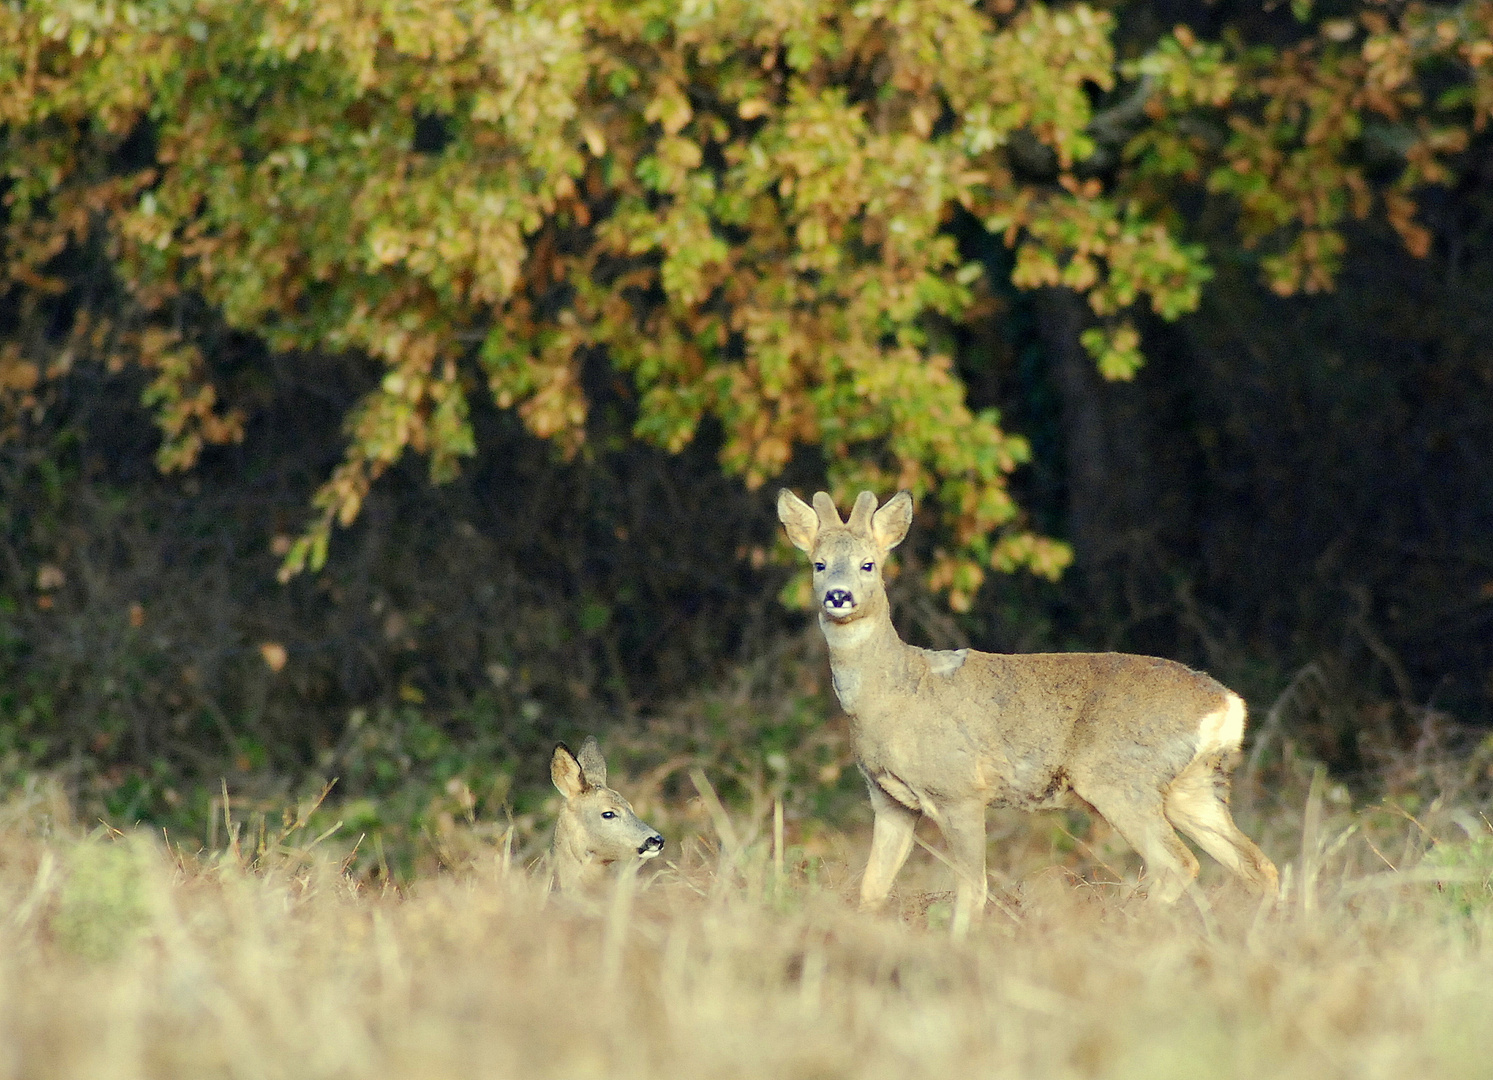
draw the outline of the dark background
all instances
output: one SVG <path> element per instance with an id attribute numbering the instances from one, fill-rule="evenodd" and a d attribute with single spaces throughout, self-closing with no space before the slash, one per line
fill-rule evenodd
<path id="1" fill-rule="evenodd" d="M 244 443 L 210 450 L 188 475 L 161 476 L 136 376 L 81 366 L 51 386 L 41 419 L 20 419 L 1 448 L 4 744 L 12 763 L 63 765 L 78 773 L 211 779 L 226 769 L 306 771 L 341 743 L 352 710 L 408 714 L 454 745 L 481 736 L 498 759 L 532 764 L 555 737 L 651 714 L 802 636 L 807 619 L 776 600 L 792 566 L 774 561 L 773 490 L 748 491 L 719 472 L 710 431 L 676 457 L 628 440 L 631 397 L 600 355 L 592 360 L 593 423 L 586 452 L 569 464 L 495 408 L 478 414 L 480 454 L 453 484 L 434 489 L 415 459 L 379 484 L 355 526 L 337 535 L 326 571 L 277 585 L 274 540 L 302 526 L 310 493 L 342 453 L 341 418 L 376 374 L 356 358 L 265 357 L 254 340 L 224 333 L 215 373 L 256 406 Z M 1174 325 L 1147 326 L 1148 364 L 1132 384 L 1105 383 L 1075 341 L 1082 305 L 1069 294 L 993 290 L 957 345 L 972 404 L 1000 406 L 1006 425 L 1033 440 L 1035 461 L 1016 475 L 1016 493 L 1041 528 L 1074 544 L 1077 562 L 1060 583 L 993 575 L 969 615 L 952 617 L 906 572 L 896 584 L 899 623 L 912 639 L 1001 650 L 1118 649 L 1170 656 L 1209 670 L 1247 694 L 1258 718 L 1298 679 L 1275 719 L 1289 738 L 1342 773 L 1364 772 L 1396 752 L 1473 737 L 1493 719 L 1493 351 L 1485 177 L 1432 208 L 1439 239 L 1431 258 L 1411 259 L 1392 235 L 1362 228 L 1336 293 L 1284 301 L 1261 287 L 1247 252 L 1222 261 L 1202 311 Z M 807 494 L 820 481 L 822 462 L 799 458 L 784 480 Z M 108 268 L 80 257 L 73 273 L 80 293 Z M 931 532 L 915 528 L 901 561 L 915 570 Z M 272 673 L 259 646 L 283 644 L 290 662 Z M 1005 252 L 992 242 L 986 253 L 998 283 Z"/>

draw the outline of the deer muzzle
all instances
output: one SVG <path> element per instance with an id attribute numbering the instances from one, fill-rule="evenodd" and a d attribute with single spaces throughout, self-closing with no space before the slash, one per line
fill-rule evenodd
<path id="1" fill-rule="evenodd" d="M 855 610 L 857 605 L 854 596 L 850 590 L 841 588 L 826 590 L 823 601 L 824 610 L 832 617 L 848 615 Z"/>

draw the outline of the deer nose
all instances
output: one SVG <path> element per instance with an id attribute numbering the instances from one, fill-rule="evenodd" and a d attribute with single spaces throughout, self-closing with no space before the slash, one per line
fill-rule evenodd
<path id="1" fill-rule="evenodd" d="M 638 854 L 642 855 L 652 852 L 660 851 L 664 845 L 664 840 L 662 836 L 658 834 L 654 834 L 645 840 L 638 850 Z"/>
<path id="2" fill-rule="evenodd" d="M 855 602 L 851 591 L 844 589 L 832 589 L 826 592 L 824 599 L 825 606 L 831 608 L 853 607 Z"/>

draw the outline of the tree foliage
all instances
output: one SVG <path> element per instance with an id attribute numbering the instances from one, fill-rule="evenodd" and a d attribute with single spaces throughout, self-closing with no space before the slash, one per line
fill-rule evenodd
<path id="1" fill-rule="evenodd" d="M 1081 340 L 1107 378 L 1128 379 L 1142 363 L 1139 313 L 1173 320 L 1196 308 L 1211 271 L 1197 206 L 1221 207 L 1278 294 L 1331 288 L 1349 220 L 1382 212 L 1416 255 L 1430 243 L 1416 216 L 1416 193 L 1455 174 L 1459 154 L 1493 111 L 1493 3 L 1339 5 L 1323 18 L 1304 0 L 1276 18 L 1223 19 L 1211 41 L 1184 25 L 1147 38 L 1131 8 L 965 0 L 538 0 L 534 2 L 303 0 L 0 3 L 0 165 L 5 177 L 4 286 L 25 306 L 62 291 L 67 251 L 102 244 L 119 280 L 119 302 L 73 304 L 54 349 L 13 341 L 0 354 L 10 417 L 37 406 L 37 386 L 81 360 L 147 368 L 163 469 L 188 468 L 204 445 L 241 439 L 250 404 L 222 398 L 201 310 L 288 356 L 355 352 L 379 367 L 380 381 L 347 418 L 347 454 L 316 495 L 313 520 L 285 559 L 284 573 L 322 564 L 334 525 L 353 521 L 377 477 L 412 450 L 444 481 L 474 449 L 471 395 L 485 392 L 568 455 L 585 451 L 589 405 L 582 372 L 598 356 L 628 378 L 636 402 L 635 437 L 675 451 L 718 424 L 723 468 L 757 486 L 779 475 L 800 447 L 818 449 L 836 489 L 902 487 L 935 497 L 946 529 L 930 580 L 964 608 L 990 567 L 1058 575 L 1070 554 L 1026 524 L 1006 482 L 1031 451 L 991 410 L 971 410 L 950 356 L 949 331 L 971 315 L 989 267 L 960 253 L 955 215 L 999 235 L 1013 251 L 1012 283 L 1082 293 L 1093 318 Z"/>

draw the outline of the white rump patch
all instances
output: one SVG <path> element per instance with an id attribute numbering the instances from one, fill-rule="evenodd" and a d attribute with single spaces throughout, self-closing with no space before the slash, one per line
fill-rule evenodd
<path id="1" fill-rule="evenodd" d="M 1243 700 L 1236 694 L 1229 691 L 1226 702 L 1222 708 L 1203 717 L 1198 727 L 1198 754 L 1206 754 L 1210 752 L 1230 753 L 1239 749 L 1242 743 L 1246 712 Z"/>
<path id="2" fill-rule="evenodd" d="M 963 665 L 969 652 L 967 648 L 956 650 L 925 650 L 931 673 L 939 675 L 949 675 Z"/>

